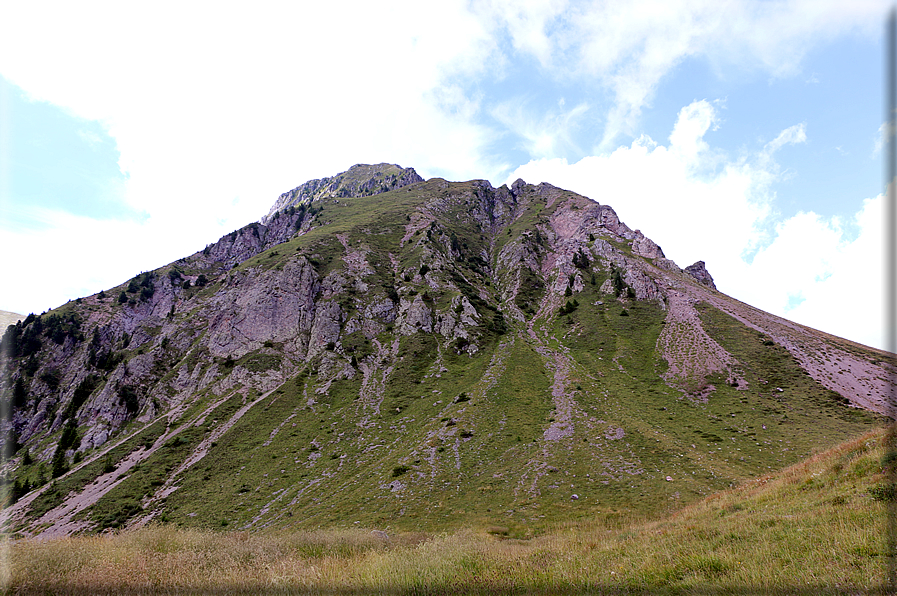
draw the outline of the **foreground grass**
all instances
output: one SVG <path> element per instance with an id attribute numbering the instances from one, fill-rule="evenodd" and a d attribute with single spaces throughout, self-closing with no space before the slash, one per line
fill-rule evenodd
<path id="1" fill-rule="evenodd" d="M 17 541 L 6 544 L 8 565 L 4 567 L 6 593 L 100 594 L 105 593 L 394 593 L 398 594 L 615 592 L 724 593 L 868 593 L 877 591 L 884 576 L 884 504 L 886 480 L 882 470 L 884 433 L 876 430 L 776 474 L 718 494 L 666 518 L 611 527 L 578 523 L 527 541 L 501 540 L 499 528 L 439 535 L 401 534 L 388 537 L 361 530 L 247 532 L 216 532 L 157 526 L 105 536 L 84 536 L 43 542 Z"/>

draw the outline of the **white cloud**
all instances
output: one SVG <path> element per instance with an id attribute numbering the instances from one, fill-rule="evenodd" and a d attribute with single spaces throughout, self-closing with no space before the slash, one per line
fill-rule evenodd
<path id="1" fill-rule="evenodd" d="M 805 300 L 785 314 L 791 320 L 872 346 L 885 348 L 884 319 L 883 208 L 885 199 L 881 195 L 864 201 L 861 210 L 855 214 L 853 223 L 859 227 L 859 234 L 850 241 L 837 220 L 826 220 L 813 213 L 801 213 L 780 224 L 777 240 L 758 255 L 754 263 L 759 267 L 754 278 L 761 278 L 766 270 L 778 274 L 780 283 L 795 287 L 802 285 L 801 293 Z M 781 295 L 772 294 L 768 300 L 771 306 L 781 309 Z M 762 295 L 758 292 L 755 301 L 762 302 Z M 774 289 L 779 284 L 770 284 Z"/>
<path id="2" fill-rule="evenodd" d="M 65 213 L 33 213 L 53 231 L 25 233 L 0 220 L 4 241 L 11 246 L 38 246 L 30 257 L 34 293 L 22 287 L 0 287 L 0 304 L 7 309 L 36 310 L 53 306 L 86 291 L 94 292 L 136 272 L 178 258 L 263 215 L 281 193 L 309 179 L 332 175 L 356 163 L 388 161 L 415 167 L 424 175 L 442 174 L 470 178 L 490 176 L 505 167 L 480 151 L 495 135 L 473 119 L 480 106 L 451 81 L 456 77 L 488 72 L 496 47 L 485 29 L 458 1 L 429 6 L 410 1 L 385 3 L 254 4 L 252 10 L 225 9 L 222 5 L 164 2 L 143 5 L 103 3 L 40 5 L 25 3 L 4 6 L 0 27 L 0 74 L 36 100 L 51 102 L 76 116 L 101 122 L 118 144 L 120 169 L 128 176 L 120 198 L 146 216 L 145 222 L 88 222 Z M 88 280 L 67 259 L 77 251 L 79 262 L 98 264 L 107 272 L 97 286 L 61 281 L 72 276 Z M 105 242 L 74 241 L 65 225 L 115 240 L 113 256 Z M 119 269 L 111 260 L 126 254 L 134 262 Z"/>
<path id="3" fill-rule="evenodd" d="M 867 199 L 852 223 L 860 231 L 853 240 L 837 218 L 827 219 L 809 211 L 778 220 L 771 207 L 774 197 L 770 187 L 781 175 L 772 157 L 775 150 L 788 143 L 806 142 L 802 124 L 787 128 L 752 158 L 730 159 L 713 148 L 704 138 L 717 119 L 712 105 L 702 100 L 682 109 L 667 147 L 645 137 L 609 153 L 591 156 L 571 164 L 563 159 L 534 160 L 516 169 L 507 180 L 521 178 L 532 183 L 547 181 L 612 206 L 628 225 L 636 227 L 661 245 L 666 255 L 683 267 L 703 259 L 721 291 L 762 309 L 835 334 L 880 347 L 882 304 L 881 283 L 881 198 Z M 708 160 L 718 164 L 714 169 L 705 167 Z"/>
<path id="4" fill-rule="evenodd" d="M 223 10 L 217 5 L 158 3 L 141 8 L 119 4 L 84 6 L 61 3 L 52 9 L 23 3 L 4 8 L 4 26 L 0 24 L 0 73 L 33 96 L 64 107 L 82 117 L 106 123 L 121 152 L 121 169 L 131 175 L 129 202 L 151 210 L 187 209 L 185 217 L 193 217 L 234 196 L 254 203 L 261 214 L 279 193 L 306 179 L 339 172 L 355 162 L 390 160 L 421 168 L 446 170 L 475 177 L 489 161 L 477 153 L 489 132 L 473 122 L 469 112 L 445 110 L 446 88 L 454 74 L 484 72 L 495 47 L 481 24 L 457 3 L 443 3 L 425 10 L 416 2 L 371 3 L 254 6 L 251 11 Z M 40 35 L 23 23 L 40 23 Z"/>
<path id="5" fill-rule="evenodd" d="M 888 140 L 888 130 L 891 129 L 891 135 L 893 136 L 897 131 L 894 130 L 894 126 L 893 122 L 889 128 L 889 122 L 883 122 L 880 126 L 875 137 L 873 149 L 871 155 L 872 158 L 876 158 L 880 156 L 881 152 Z"/>
<path id="6" fill-rule="evenodd" d="M 177 234 L 190 235 L 186 227 L 178 230 L 161 229 L 157 224 L 122 221 L 103 221 L 72 215 L 61 211 L 33 210 L 30 215 L 46 224 L 37 228 L 4 229 L 0 237 L 0 251 L 5 255 L 3 285 L 0 293 L 5 309 L 24 314 L 48 310 L 77 297 L 88 295 L 121 283 L 142 271 L 155 268 L 186 255 L 186 251 L 177 254 L 166 239 Z M 139 242 L 147 243 L 150 250 L 140 250 Z M 191 253 L 201 249 L 201 245 L 192 247 Z"/>

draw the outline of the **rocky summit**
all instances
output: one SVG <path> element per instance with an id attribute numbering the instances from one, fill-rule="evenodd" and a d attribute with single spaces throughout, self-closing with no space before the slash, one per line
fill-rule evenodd
<path id="1" fill-rule="evenodd" d="M 311 181 L 280 196 L 267 216 L 178 261 L 7 328 L 2 340 L 5 506 L 0 515 L 7 530 L 19 536 L 54 536 L 155 523 L 252 530 L 270 527 L 365 527 L 428 531 L 472 526 L 526 538 L 564 520 L 627 518 L 669 511 L 716 491 L 781 468 L 885 421 L 891 355 L 765 313 L 718 292 L 703 261 L 681 269 L 649 238 L 620 221 L 612 207 L 548 184 L 424 181 L 412 168 L 362 164 L 334 177 Z"/>

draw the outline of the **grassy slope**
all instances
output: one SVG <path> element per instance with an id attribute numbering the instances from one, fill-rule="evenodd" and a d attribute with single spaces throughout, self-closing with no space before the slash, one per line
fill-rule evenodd
<path id="1" fill-rule="evenodd" d="M 347 593 L 352 591 L 405 594 L 478 593 L 509 590 L 536 594 L 616 590 L 657 593 L 704 593 L 718 591 L 781 593 L 865 593 L 876 588 L 884 578 L 883 493 L 884 432 L 873 431 L 776 473 L 714 495 L 669 516 L 636 523 L 594 521 L 553 527 L 549 533 L 531 540 L 502 539 L 502 528 L 491 528 L 492 534 L 466 531 L 450 534 L 397 534 L 386 540 L 363 529 L 322 531 L 214 532 L 160 525 L 108 537 L 78 537 L 45 542 L 21 541 L 9 545 L 9 589 L 16 593 L 158 593 L 165 590 L 268 593 Z"/>

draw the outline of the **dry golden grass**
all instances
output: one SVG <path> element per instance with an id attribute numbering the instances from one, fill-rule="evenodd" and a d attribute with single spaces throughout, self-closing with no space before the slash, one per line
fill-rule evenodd
<path id="1" fill-rule="evenodd" d="M 504 540 L 476 531 L 440 535 L 400 534 L 386 540 L 363 530 L 247 532 L 213 532 L 157 526 L 105 536 L 83 536 L 43 542 L 23 540 L 7 545 L 9 566 L 4 571 L 7 593 L 100 594 L 200 593 L 204 594 L 273 593 L 399 593 L 403 594 L 603 592 L 607 591 L 691 593 L 732 592 L 866 593 L 877 590 L 884 576 L 883 503 L 873 500 L 870 491 L 885 481 L 881 467 L 884 433 L 872 432 L 767 478 L 715 495 L 666 519 L 611 528 L 596 523 L 572 525 L 528 541 Z"/>

